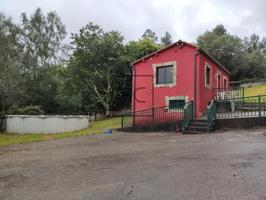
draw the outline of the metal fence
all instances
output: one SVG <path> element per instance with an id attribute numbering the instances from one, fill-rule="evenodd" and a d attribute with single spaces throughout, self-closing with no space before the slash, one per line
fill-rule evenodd
<path id="1" fill-rule="evenodd" d="M 134 112 L 122 112 L 121 121 L 121 126 L 122 128 L 131 126 L 136 125 L 152 124 L 157 123 L 162 123 L 167 122 L 178 121 L 183 120 L 184 112 L 184 108 L 170 108 L 167 106 L 163 106 L 165 107 L 159 107 L 151 109 L 142 110 Z"/>
<path id="2" fill-rule="evenodd" d="M 213 88 L 214 93 L 215 95 L 215 99 L 218 100 L 226 100 L 236 98 L 243 98 L 244 96 L 244 88 L 239 88 L 235 89 L 229 88 Z"/>
<path id="3" fill-rule="evenodd" d="M 217 100 L 217 119 L 230 118 L 253 117 L 255 117 L 266 116 L 266 95 L 259 95 L 257 96 L 247 97 L 235 98 L 223 100 Z"/>

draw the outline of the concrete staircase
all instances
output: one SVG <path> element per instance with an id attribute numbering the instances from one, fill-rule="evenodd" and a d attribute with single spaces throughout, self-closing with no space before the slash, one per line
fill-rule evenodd
<path id="1" fill-rule="evenodd" d="M 207 128 L 208 126 L 207 119 L 192 119 L 189 123 L 188 127 L 183 132 L 183 134 L 199 134 L 208 133 L 208 128 Z M 210 131 L 213 131 L 215 126 L 214 122 L 211 126 Z"/>

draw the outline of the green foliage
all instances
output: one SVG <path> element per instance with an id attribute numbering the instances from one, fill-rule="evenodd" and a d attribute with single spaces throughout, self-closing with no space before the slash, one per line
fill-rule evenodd
<path id="1" fill-rule="evenodd" d="M 22 71 L 21 70 L 21 60 L 22 54 L 21 56 L 22 47 L 19 42 L 20 30 L 18 26 L 12 23 L 11 19 L 7 17 L 0 13 L 0 129 L 4 129 L 4 115 L 7 114 L 9 107 L 14 104 L 18 104 L 22 102 L 21 99 L 23 99 L 23 84 L 24 80 L 21 76 Z"/>
<path id="2" fill-rule="evenodd" d="M 158 41 L 158 36 L 157 38 L 155 31 L 154 33 L 151 29 L 147 29 L 142 36 L 142 39 L 148 39 L 154 42 Z"/>
<path id="3" fill-rule="evenodd" d="M 161 39 L 161 43 L 165 45 L 166 46 L 172 44 L 173 40 L 171 34 L 167 31 L 163 37 Z"/>
<path id="4" fill-rule="evenodd" d="M 20 108 L 17 109 L 14 114 L 27 115 L 40 115 L 44 113 L 40 106 L 34 106 L 30 105 L 32 106 L 27 106 Z"/>
<path id="5" fill-rule="evenodd" d="M 76 88 L 75 93 L 81 95 L 83 107 L 92 104 L 100 104 L 106 111 L 106 115 L 109 115 L 110 110 L 116 99 L 122 96 L 121 90 L 125 85 L 127 78 L 123 75 L 129 74 L 130 70 L 125 55 L 125 49 L 123 43 L 123 36 L 118 32 L 113 31 L 105 32 L 100 26 L 90 23 L 82 28 L 81 27 L 79 34 L 73 34 L 72 37 L 73 41 L 72 43 L 75 47 L 74 51 L 69 63 L 68 72 L 68 79 L 72 81 L 67 84 L 74 84 L 73 88 Z"/>
<path id="6" fill-rule="evenodd" d="M 130 61 L 131 62 L 135 61 L 135 60 L 140 58 L 151 53 L 156 51 L 163 47 L 163 46 L 154 42 L 154 41 L 147 38 L 146 38 L 135 41 L 131 41 L 127 44 L 126 48 L 127 56 Z"/>
<path id="7" fill-rule="evenodd" d="M 54 12 L 48 12 L 46 16 L 42 13 L 41 8 L 37 8 L 36 10 L 30 18 L 23 12 L 21 16 L 22 20 L 21 29 L 22 30 L 21 41 L 23 45 L 24 55 L 23 63 L 26 70 L 28 70 L 30 77 L 34 79 L 37 75 L 39 70 L 40 69 L 47 66 L 58 64 L 58 62 L 63 55 L 64 49 L 62 42 L 66 35 L 65 27 L 62 23 L 59 16 Z"/>
<path id="8" fill-rule="evenodd" d="M 27 92 L 26 90 L 28 97 L 27 104 L 36 105 L 38 105 L 42 107 L 46 113 L 56 113 L 56 110 L 58 110 L 57 96 L 59 91 L 59 89 L 58 89 L 62 83 L 60 82 L 60 78 L 58 74 L 58 69 L 59 71 L 60 66 L 51 66 L 44 68 L 40 69 L 34 80 L 28 80 L 27 85 Z"/>
<path id="9" fill-rule="evenodd" d="M 231 72 L 231 80 L 237 80 L 253 78 L 261 78 L 265 76 L 265 69 L 266 59 L 265 55 L 266 49 L 266 38 L 260 41 L 259 36 L 254 34 L 249 38 L 244 38 L 244 40 L 227 32 L 227 31 L 223 25 L 217 25 L 212 31 L 208 31 L 198 37 L 197 41 L 198 45 L 205 49 L 211 54 Z"/>
<path id="10" fill-rule="evenodd" d="M 65 27 L 62 23 L 58 15 L 54 12 L 48 12 L 46 16 L 42 12 L 40 8 L 37 8 L 35 12 L 29 17 L 24 13 L 22 13 L 21 36 L 21 42 L 23 45 L 23 58 L 22 63 L 24 71 L 23 77 L 27 80 L 25 84 L 26 96 L 26 100 L 25 104 L 32 105 L 38 105 L 42 107 L 46 113 L 56 113 L 59 106 L 57 102 L 58 89 L 61 83 L 57 72 L 65 52 L 66 48 L 62 43 L 66 35 Z"/>

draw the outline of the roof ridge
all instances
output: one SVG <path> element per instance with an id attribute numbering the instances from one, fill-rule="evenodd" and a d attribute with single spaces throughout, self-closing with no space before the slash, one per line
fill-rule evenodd
<path id="1" fill-rule="evenodd" d="M 230 74 L 230 71 L 225 68 L 227 67 L 225 67 L 211 55 L 204 49 L 201 47 L 195 44 L 180 40 L 178 40 L 178 41 L 171 44 L 163 48 L 151 53 L 144 56 L 143 57 L 132 62 L 131 65 L 133 65 L 148 58 L 161 52 L 176 45 L 184 44 L 192 47 L 196 48 L 196 50 L 201 52 L 205 54 L 205 56 L 206 56 L 214 62 L 221 68 L 225 71 Z"/>

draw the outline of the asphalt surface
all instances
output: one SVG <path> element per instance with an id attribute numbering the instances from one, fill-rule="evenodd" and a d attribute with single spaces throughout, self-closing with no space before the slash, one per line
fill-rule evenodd
<path id="1" fill-rule="evenodd" d="M 227 199 L 238 200 L 266 200 L 266 139 L 263 130 L 259 130 L 242 130 L 200 135 L 183 135 L 175 133 L 150 133 L 146 134 L 118 133 L 111 135 L 93 135 L 76 138 L 72 138 L 4 147 L 0 148 L 0 200 L 6 200 L 40 200 L 75 200 L 117 200 L 130 199 L 165 200 L 169 199 L 186 200 L 222 200 Z"/>

